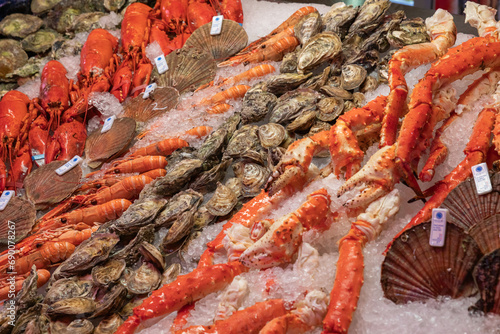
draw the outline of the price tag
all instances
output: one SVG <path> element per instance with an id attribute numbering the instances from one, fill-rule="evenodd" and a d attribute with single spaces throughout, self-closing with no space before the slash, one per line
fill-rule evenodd
<path id="1" fill-rule="evenodd" d="M 3 211 L 6 207 L 10 200 L 13 196 L 15 192 L 14 191 L 6 190 L 7 191 L 3 191 L 2 195 L 0 197 L 0 211 Z"/>
<path id="2" fill-rule="evenodd" d="M 104 124 L 101 130 L 101 133 L 104 133 L 110 130 L 117 116 L 113 115 L 109 117 L 104 121 Z"/>
<path id="3" fill-rule="evenodd" d="M 434 247 L 442 247 L 444 246 L 446 227 L 446 219 L 447 209 L 433 209 L 432 212 L 431 231 L 430 235 L 429 244 Z"/>
<path id="4" fill-rule="evenodd" d="M 161 74 L 167 71 L 168 70 L 168 66 L 164 55 L 162 55 L 155 58 L 155 61 L 159 74 Z"/>
<path id="5" fill-rule="evenodd" d="M 211 28 L 210 35 L 219 35 L 221 32 L 223 19 L 223 15 L 217 15 L 219 16 L 214 16 L 212 20 L 212 24 Z"/>
<path id="6" fill-rule="evenodd" d="M 73 168 L 81 162 L 82 162 L 83 159 L 77 155 L 75 155 L 72 159 L 56 170 L 56 172 L 58 175 L 62 175 L 64 174 Z"/>
<path id="7" fill-rule="evenodd" d="M 153 84 L 148 85 L 145 90 L 143 96 L 144 100 L 145 99 L 149 98 L 150 93 L 154 91 L 155 90 L 157 86 L 156 83 L 151 83 Z"/>
<path id="8" fill-rule="evenodd" d="M 480 195 L 488 193 L 492 191 L 492 187 L 488 171 L 487 165 L 486 163 L 482 163 L 471 167 L 478 195 Z"/>

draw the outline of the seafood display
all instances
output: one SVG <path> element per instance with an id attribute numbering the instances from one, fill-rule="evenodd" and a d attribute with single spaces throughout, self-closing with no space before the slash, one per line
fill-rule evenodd
<path id="1" fill-rule="evenodd" d="M 120 1 L 99 3 L 91 14 L 63 0 L 50 9 L 33 0 L 32 10 L 43 22 L 13 15 L 0 22 L 0 33 L 21 39 L 20 46 L 46 56 L 43 45 L 28 46 L 30 34 L 40 34 L 52 44 L 51 59 L 44 60 L 38 86 L 8 91 L 0 101 L 0 188 L 0 232 L 4 246 L 0 255 L 1 332 L 96 333 L 354 333 L 410 331 L 442 332 L 444 321 L 450 331 L 486 332 L 500 325 L 498 283 L 500 157 L 498 111 L 499 105 L 498 34 L 494 8 L 468 2 L 465 21 L 478 30 L 479 38 L 458 33 L 450 13 L 440 9 L 427 19 L 407 19 L 404 11 L 388 12 L 389 0 L 369 0 L 359 7 L 343 4 L 299 8 L 267 35 L 254 39 L 242 25 L 244 4 L 239 1 L 158 1 L 154 4 Z M 113 31 L 95 24 L 102 21 L 104 11 L 120 11 L 121 29 Z M 87 30 L 86 36 L 63 41 L 45 27 L 59 28 L 72 21 L 65 35 Z M 76 71 L 54 54 L 72 49 Z M 213 33 L 216 24 L 221 24 L 220 33 Z"/>

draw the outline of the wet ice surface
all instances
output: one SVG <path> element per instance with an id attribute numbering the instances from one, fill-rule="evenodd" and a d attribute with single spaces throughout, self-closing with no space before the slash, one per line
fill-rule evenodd
<path id="1" fill-rule="evenodd" d="M 358 304 L 349 333 L 420 333 L 424 334 L 441 333 L 497 333 L 500 325 L 500 316 L 470 317 L 466 309 L 477 301 L 478 297 L 462 298 L 455 300 L 444 298 L 438 301 L 432 300 L 425 303 L 413 303 L 405 305 L 397 305 L 385 298 L 380 284 L 381 266 L 384 259 L 382 253 L 390 241 L 411 219 L 424 205 L 420 202 L 407 203 L 414 195 L 412 190 L 400 183 L 395 186 L 400 191 L 401 199 L 400 210 L 393 220 L 389 221 L 379 237 L 365 246 L 364 253 L 365 265 L 363 286 Z M 348 218 L 341 205 L 350 197 L 348 193 L 337 199 L 336 192 L 345 181 L 331 175 L 325 178 L 314 181 L 302 191 L 295 194 L 273 210 L 270 218 L 280 217 L 298 208 L 312 191 L 325 187 L 331 196 L 332 201 L 331 210 L 339 212 L 339 218 L 328 231 L 321 233 L 313 231 L 306 232 L 303 239 L 317 249 L 320 254 L 320 265 L 311 272 L 302 272 L 290 264 L 261 271 L 251 271 L 242 275 L 248 282 L 251 291 L 243 303 L 241 309 L 268 298 L 284 298 L 288 303 L 303 297 L 307 291 L 316 288 L 331 291 L 335 275 L 338 252 L 337 242 L 348 230 L 354 218 Z M 476 101 L 470 112 L 464 114 L 453 123 L 443 135 L 443 142 L 450 147 L 449 154 L 444 163 L 437 168 L 435 180 L 441 179 L 453 169 L 464 157 L 463 150 L 469 139 L 473 124 L 482 107 L 490 101 L 487 97 Z M 221 291 L 210 295 L 199 301 L 189 317 L 187 326 L 194 325 L 210 325 L 213 320 Z M 203 238 L 190 245 L 183 259 L 194 258 L 187 268 L 190 271 L 205 248 L 205 241 L 213 238 L 221 228 L 223 224 L 207 227 L 207 232 L 203 234 Z M 155 326 L 140 333 L 168 333 L 175 313 L 158 322 Z M 412 71 L 405 76 L 411 89 L 431 66 L 425 65 Z M 458 96 L 477 78 L 483 73 L 479 72 L 469 76 L 453 84 Z M 367 94 L 367 101 L 390 91 L 385 84 L 371 94 Z M 375 144 L 367 150 L 367 157 L 376 152 L 377 148 Z M 467 40 L 470 36 L 458 34 L 458 43 Z M 266 290 L 266 281 L 273 279 L 276 283 Z M 424 190 L 433 183 L 421 184 Z M 322 329 L 318 328 L 310 333 L 320 333 Z"/>

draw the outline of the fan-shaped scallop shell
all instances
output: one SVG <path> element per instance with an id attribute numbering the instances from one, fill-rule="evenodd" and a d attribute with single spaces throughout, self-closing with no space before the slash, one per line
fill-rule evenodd
<path id="1" fill-rule="evenodd" d="M 215 61 L 207 51 L 192 47 L 190 48 L 185 47 L 176 50 L 165 57 L 169 69 L 164 73 L 158 76 L 157 81 L 159 86 L 176 88 L 181 94 L 187 91 L 193 91 L 200 86 L 213 81 L 215 77 L 216 67 Z"/>
<path id="2" fill-rule="evenodd" d="M 124 116 L 131 118 L 139 122 L 145 122 L 176 107 L 179 102 L 180 95 L 178 90 L 172 87 L 161 87 L 156 89 L 151 93 L 149 98 L 145 99 L 140 95 L 132 99 L 127 99 L 124 105 Z"/>
<path id="3" fill-rule="evenodd" d="M 469 308 L 469 311 L 481 311 L 486 313 L 490 312 L 493 313 L 500 314 L 500 298 L 498 298 L 500 286 L 499 284 L 500 270 L 500 249 L 497 249 L 482 257 L 474 269 L 473 274 L 474 280 L 479 291 L 480 298 L 477 303 Z"/>
<path id="4" fill-rule="evenodd" d="M 184 47 L 195 47 L 206 51 L 211 54 L 214 60 L 219 63 L 243 49 L 248 44 L 248 36 L 245 30 L 237 23 L 231 20 L 223 20 L 220 34 L 216 35 L 211 35 L 210 33 L 212 25 L 212 22 L 207 23 L 196 30 L 193 33 L 186 41 Z"/>
<path id="5" fill-rule="evenodd" d="M 381 282 L 385 297 L 397 303 L 405 303 L 411 301 L 423 301 L 440 296 L 450 296 L 454 298 L 472 293 L 471 275 L 473 267 L 481 255 L 480 250 L 475 241 L 460 228 L 452 224 L 447 224 L 445 243 L 443 247 L 433 247 L 429 245 L 431 226 L 430 222 L 418 225 L 406 231 L 396 239 L 386 256 L 382 265 L 382 271 Z"/>
<path id="6" fill-rule="evenodd" d="M 12 227 L 15 226 L 15 232 L 14 239 L 11 239 L 12 242 L 16 242 L 24 238 L 31 230 L 36 218 L 36 213 L 35 206 L 29 201 L 21 197 L 13 196 L 6 207 L 3 211 L 0 211 L 0 244 L 8 244 L 9 232 L 12 233 Z"/>
<path id="7" fill-rule="evenodd" d="M 100 127 L 90 135 L 87 139 L 85 147 L 85 156 L 89 159 L 88 166 L 92 168 L 98 168 L 105 162 L 110 160 L 126 150 L 134 137 L 136 126 L 135 119 L 124 117 L 115 120 L 110 130 L 104 133 L 101 133 L 102 127 Z M 102 144 L 106 142 L 106 146 Z"/>
<path id="8" fill-rule="evenodd" d="M 494 191 L 483 195 L 478 195 L 476 189 L 474 180 L 469 178 L 453 189 L 444 201 L 441 207 L 448 208 L 447 221 L 452 223 L 462 228 L 467 231 L 474 225 L 486 218 L 500 212 L 500 173 L 496 173 L 491 176 L 491 183 Z"/>
<path id="9" fill-rule="evenodd" d="M 24 181 L 24 185 L 28 199 L 34 204 L 36 209 L 42 209 L 53 204 L 58 203 L 73 193 L 79 185 L 80 180 L 82 176 L 82 168 L 78 165 L 61 176 L 56 173 L 56 169 L 57 169 L 66 163 L 66 161 L 54 161 L 37 169 L 28 175 Z"/>
<path id="10" fill-rule="evenodd" d="M 480 248 L 483 254 L 489 253 L 496 249 L 500 248 L 500 213 L 489 217 L 471 227 L 469 231 L 469 235 L 474 239 Z"/>

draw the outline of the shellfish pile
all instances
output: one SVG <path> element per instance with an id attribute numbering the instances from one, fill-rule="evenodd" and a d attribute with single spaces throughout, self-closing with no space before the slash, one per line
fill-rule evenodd
<path id="1" fill-rule="evenodd" d="M 49 332 L 75 331 L 102 333 L 129 333 L 141 323 L 150 332 L 209 332 L 223 329 L 235 332 L 268 330 L 286 323 L 303 332 L 319 332 L 329 302 L 327 294 L 333 289 L 345 275 L 335 275 L 334 263 L 339 259 L 337 273 L 356 273 L 360 259 L 355 256 L 344 262 L 342 250 L 358 241 L 366 262 L 364 285 L 352 324 L 341 322 L 352 314 L 339 315 L 342 328 L 354 332 L 390 331 L 440 332 L 446 324 L 452 331 L 487 330 L 498 325 L 498 317 L 467 317 L 467 307 L 483 312 L 494 312 L 497 308 L 491 290 L 496 284 L 496 243 L 489 238 L 490 229 L 496 232 L 496 193 L 478 198 L 470 180 L 457 187 L 441 205 L 450 209 L 453 222 L 476 218 L 475 209 L 484 214 L 484 228 L 473 221 L 467 235 L 461 227 L 449 227 L 446 247 L 436 251 L 427 244 L 429 227 L 425 222 L 401 234 L 385 258 L 380 254 L 392 237 L 423 207 L 420 202 L 405 203 L 416 194 L 396 180 L 385 196 L 371 202 L 355 220 L 344 206 L 364 200 L 352 201 L 352 194 L 343 192 L 345 180 L 332 174 L 331 164 L 315 157 L 314 164 L 325 165 L 320 178 L 318 169 L 307 165 L 301 174 L 290 161 L 305 164 L 331 144 L 320 135 L 332 132 L 310 129 L 320 122 L 336 126 L 356 113 L 375 114 L 386 105 L 384 97 L 369 98 L 365 107 L 359 92 L 365 84 L 383 79 L 383 65 L 361 57 L 384 49 L 368 37 L 370 21 L 382 30 L 399 20 L 395 14 L 379 24 L 383 13 L 368 17 L 373 0 L 359 9 L 361 23 L 355 20 L 349 27 L 333 27 L 334 32 L 319 32 L 319 14 L 311 10 L 293 25 L 298 29 L 288 41 L 302 44 L 295 64 L 272 62 L 237 83 L 228 69 L 212 82 L 214 74 L 203 78 L 183 74 L 184 67 L 164 74 L 153 74 L 157 83 L 171 88 L 159 88 L 149 100 L 141 96 L 128 100 L 127 115 L 139 123 L 141 134 L 134 141 L 135 122 L 118 117 L 115 130 L 124 136 L 100 134 L 100 128 L 87 140 L 87 166 L 93 168 L 103 164 L 63 203 L 36 222 L 24 256 L 17 258 L 24 263 L 24 287 L 15 300 L 18 319 L 14 331 L 49 328 Z M 476 101 L 442 133 L 442 141 L 448 145 L 465 145 L 466 132 L 488 102 L 489 93 Z M 379 123 L 356 131 L 363 152 L 360 165 L 373 166 L 373 157 L 384 157 L 373 143 L 378 139 Z M 195 58 L 205 58 L 202 51 L 181 50 L 166 57 L 169 67 L 175 69 Z M 451 149 L 445 163 L 436 168 L 434 177 L 441 181 L 465 156 Z M 34 292 L 39 282 L 49 279 L 41 267 L 63 262 L 53 273 L 43 300 Z M 72 243 L 61 234 L 47 243 L 44 232 L 88 232 L 87 236 Z M 483 73 L 476 73 L 453 84 L 452 96 L 459 95 Z M 413 87 L 429 68 L 425 65 L 407 73 L 405 86 Z M 489 253 L 474 270 L 482 299 L 462 297 L 474 294 L 470 273 L 483 253 Z M 375 217 L 376 224 L 388 224 L 386 231 L 370 230 L 368 216 Z M 254 60 L 244 51 L 222 64 Z M 423 283 L 433 282 L 432 287 L 411 285 L 424 272 L 429 274 Z M 346 293 L 345 300 L 356 299 L 349 307 L 357 305 L 357 293 Z M 168 112 L 155 114 L 159 102 L 167 105 Z M 302 147 L 315 152 L 309 155 L 293 155 Z M 148 317 L 170 313 L 164 319 L 145 322 Z M 163 89 L 179 91 L 163 101 Z M 347 291 L 359 289 L 349 287 L 356 277 L 343 280 Z M 460 299 L 426 300 L 446 294 Z M 381 238 L 369 243 L 360 232 Z M 431 252 L 439 254 L 438 266 L 427 254 Z M 55 202 L 60 202 L 34 186 L 30 187 Z M 339 57 L 339 43 L 345 43 L 346 52 Z M 457 45 L 471 38 L 459 34 Z M 416 301 L 404 306 L 389 301 Z M 370 94 L 377 97 L 385 87 L 380 87 Z M 265 59 L 277 61 L 274 54 L 264 54 Z M 207 86 L 194 93 L 187 92 L 203 84 Z M 149 114 L 140 120 L 137 108 Z M 103 155 L 102 141 L 111 143 Z M 375 68 L 378 72 L 358 81 Z M 340 255 L 335 242 L 348 232 L 340 241 Z M 439 276 L 444 270 L 451 283 Z M 492 177 L 493 185 L 498 188 L 497 175 Z M 236 71 L 257 68 L 254 64 Z M 211 58 L 204 65 L 221 61 Z M 323 328 L 328 333 L 330 324 L 324 323 Z M 353 180 L 359 178 L 352 167 Z M 34 262 L 39 270 L 29 270 Z M 419 266 L 411 261 L 418 256 Z M 82 315 L 96 320 L 81 320 Z M 411 311 L 415 319 L 406 319 Z M 126 156 L 113 159 L 125 151 Z M 49 205 L 44 199 L 38 205 Z M 6 330 L 13 330 L 3 321 Z M 406 257 L 411 263 L 404 267 Z"/>

